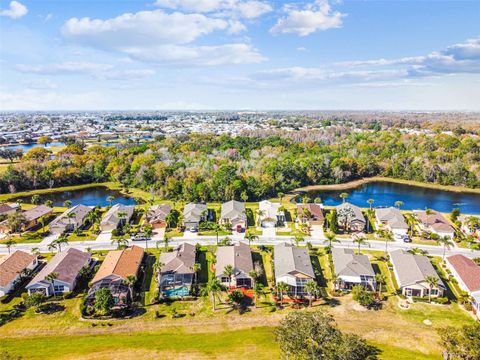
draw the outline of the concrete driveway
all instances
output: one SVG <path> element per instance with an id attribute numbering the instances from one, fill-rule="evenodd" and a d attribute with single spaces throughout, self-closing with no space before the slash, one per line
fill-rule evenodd
<path id="1" fill-rule="evenodd" d="M 112 232 L 110 231 L 102 231 L 97 237 L 95 241 L 100 242 L 110 242 L 112 237 Z"/>
<path id="2" fill-rule="evenodd" d="M 275 237 L 276 235 L 276 229 L 277 228 L 273 227 L 262 228 L 262 236 L 267 237 Z"/>
<path id="3" fill-rule="evenodd" d="M 325 238 L 323 228 L 323 226 L 319 225 L 312 225 L 311 228 L 311 237 L 315 239 L 323 239 Z"/>

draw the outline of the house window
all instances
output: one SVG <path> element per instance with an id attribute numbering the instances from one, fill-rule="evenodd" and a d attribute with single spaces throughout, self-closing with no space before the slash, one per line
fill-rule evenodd
<path id="1" fill-rule="evenodd" d="M 224 283 L 228 283 L 230 281 L 229 277 L 221 277 L 221 282 Z"/>
<path id="2" fill-rule="evenodd" d="M 64 286 L 62 285 L 55 285 L 54 288 L 54 292 L 57 293 L 64 292 Z"/>
<path id="3" fill-rule="evenodd" d="M 438 295 L 438 289 L 432 289 L 431 291 L 431 295 L 434 296 Z"/>

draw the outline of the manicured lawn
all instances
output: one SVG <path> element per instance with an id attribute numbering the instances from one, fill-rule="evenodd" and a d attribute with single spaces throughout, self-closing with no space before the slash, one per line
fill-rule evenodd
<path id="1" fill-rule="evenodd" d="M 183 328 L 178 328 L 154 332 L 140 332 L 134 333 L 71 336 L 26 337 L 0 340 L 3 348 L 12 354 L 21 355 L 25 359 L 45 359 L 80 358 L 87 355 L 90 359 L 94 353 L 96 359 L 129 358 L 128 354 L 141 358 L 176 359 L 181 357 L 239 359 L 248 358 L 254 355 L 256 359 L 270 359 L 279 357 L 279 349 L 273 341 L 273 327 L 257 327 L 255 328 L 232 331 L 220 331 L 212 333 L 185 333 Z"/>

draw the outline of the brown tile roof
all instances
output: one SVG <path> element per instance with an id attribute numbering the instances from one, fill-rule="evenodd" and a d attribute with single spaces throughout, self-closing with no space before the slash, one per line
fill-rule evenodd
<path id="1" fill-rule="evenodd" d="M 6 213 L 11 211 L 15 209 L 13 208 L 7 204 L 0 204 L 0 214 Z"/>
<path id="2" fill-rule="evenodd" d="M 470 291 L 471 292 L 480 291 L 480 266 L 476 265 L 474 261 L 461 254 L 459 254 L 448 257 L 447 260 L 455 270 L 461 278 L 461 279 Z"/>
<path id="3" fill-rule="evenodd" d="M 306 204 L 298 204 L 297 207 L 297 213 L 300 217 L 303 213 L 303 209 L 308 209 L 313 218 L 316 218 L 317 221 L 323 221 L 324 217 L 323 212 L 320 205 L 318 204 L 313 203 L 310 203 Z"/>
<path id="4" fill-rule="evenodd" d="M 429 215 L 426 214 L 426 211 L 421 210 L 419 211 L 414 211 L 414 213 L 422 224 L 427 227 L 430 227 L 436 231 L 445 232 L 452 232 L 454 231 L 453 227 L 452 227 L 441 213 L 435 212 Z"/>
<path id="5" fill-rule="evenodd" d="M 134 245 L 134 246 L 121 250 L 110 251 L 105 258 L 101 266 L 92 281 L 94 283 L 102 279 L 111 275 L 116 275 L 124 279 L 130 275 L 137 275 L 138 270 L 143 258 L 144 253 L 144 249 Z"/>
<path id="6" fill-rule="evenodd" d="M 17 275 L 29 265 L 31 264 L 36 257 L 36 255 L 29 254 L 22 251 L 18 250 L 13 253 L 5 258 L 0 260 L 0 286 L 4 287 L 17 277 Z"/>

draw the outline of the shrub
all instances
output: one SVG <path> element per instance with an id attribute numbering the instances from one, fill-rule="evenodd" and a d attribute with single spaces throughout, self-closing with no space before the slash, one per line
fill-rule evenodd
<path id="1" fill-rule="evenodd" d="M 25 308 L 36 307 L 42 304 L 46 299 L 44 295 L 40 293 L 33 293 L 32 295 L 28 296 L 24 299 Z"/>
<path id="2" fill-rule="evenodd" d="M 361 305 L 367 307 L 369 307 L 373 305 L 375 301 L 373 294 L 365 289 L 366 288 L 361 285 L 357 285 L 352 288 L 352 292 L 353 298 L 356 301 Z"/>

